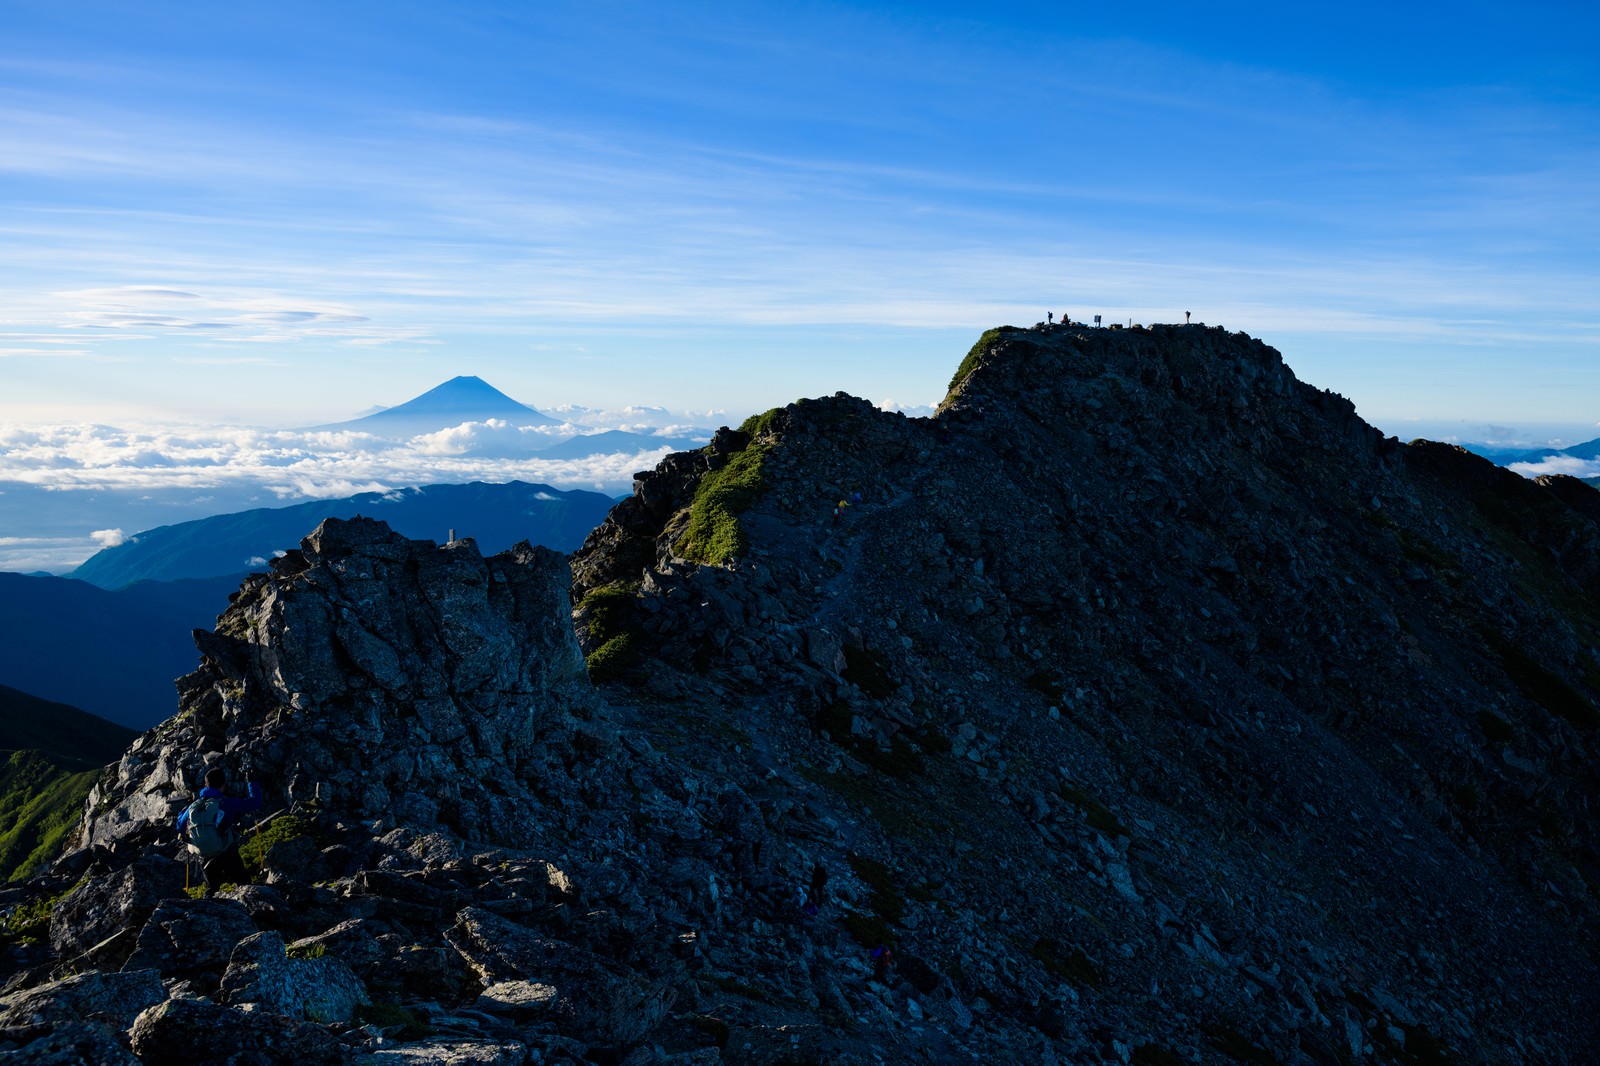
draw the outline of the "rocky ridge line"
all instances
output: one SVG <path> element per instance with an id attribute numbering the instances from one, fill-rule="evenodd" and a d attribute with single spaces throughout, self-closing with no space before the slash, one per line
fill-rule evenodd
<path id="1" fill-rule="evenodd" d="M 1452 449 L 1383 439 L 1340 398 L 1301 383 L 1265 344 L 1205 328 L 993 330 L 973 349 L 937 419 L 909 421 L 843 395 L 781 408 L 649 472 L 571 562 L 582 650 L 627 637 L 598 696 L 581 674 L 559 558 L 407 542 L 367 523 L 324 527 L 271 575 L 251 580 L 208 637 L 175 721 L 143 739 L 101 785 L 78 849 L 43 880 L 0 899 L 13 916 L 50 898 L 50 946 L 12 947 L 0 1017 L 0 1047 L 110 1062 L 220 1061 L 246 1047 L 266 1061 L 739 1063 L 1008 1061 L 1094 1063 L 1582 1063 L 1595 1044 L 1597 845 L 1585 811 L 1595 791 L 1595 504 L 1566 479 L 1530 484 Z M 289 809 L 257 883 L 207 901 L 183 897 L 180 867 L 154 845 L 203 761 L 252 761 Z M 719 469 L 760 467 L 756 492 L 738 505 L 739 554 L 717 565 L 689 560 L 685 539 Z M 898 964 L 875 975 L 870 950 L 887 944 Z M 815 914 L 795 904 L 822 872 Z"/>

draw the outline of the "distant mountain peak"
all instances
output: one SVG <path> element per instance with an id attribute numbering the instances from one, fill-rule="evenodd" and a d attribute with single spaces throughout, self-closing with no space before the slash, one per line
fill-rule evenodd
<path id="1" fill-rule="evenodd" d="M 318 428 L 355 429 L 383 434 L 397 432 L 412 434 L 437 431 L 467 422 L 481 422 L 497 419 L 520 425 L 559 425 L 560 421 L 515 400 L 476 375 L 458 375 L 405 402 L 359 418 Z"/>

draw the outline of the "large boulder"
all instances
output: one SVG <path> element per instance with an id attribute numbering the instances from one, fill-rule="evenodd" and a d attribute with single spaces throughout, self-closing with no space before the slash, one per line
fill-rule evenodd
<path id="1" fill-rule="evenodd" d="M 91 1022 L 67 1022 L 41 1034 L 31 1035 L 13 1049 L 0 1037 L 0 1057 L 21 1066 L 142 1066 L 140 1061 L 122 1045 L 120 1032 L 102 1024 Z"/>
<path id="2" fill-rule="evenodd" d="M 365 987 L 341 958 L 324 955 L 302 958 L 289 958 L 281 934 L 267 930 L 242 940 L 234 949 L 222 982 L 222 997 L 231 1006 L 248 1006 L 286 1016 L 325 1023 L 349 1021 L 358 1006 L 368 1001 Z"/>
<path id="3" fill-rule="evenodd" d="M 79 1021 L 97 1021 L 119 1031 L 128 1028 L 142 1011 L 166 1000 L 167 995 L 158 973 L 149 969 L 129 972 L 87 972 L 8 995 L 0 999 L 0 1028 L 13 1028 Z"/>
<path id="4" fill-rule="evenodd" d="M 66 964 L 81 962 L 115 969 L 134 951 L 139 929 L 165 898 L 181 894 L 184 886 L 184 869 L 181 863 L 151 852 L 118 871 L 99 877 L 88 878 L 52 908 L 50 923 L 50 944 L 59 961 Z"/>
<path id="5" fill-rule="evenodd" d="M 144 924 L 125 969 L 153 969 L 164 977 L 195 980 L 214 987 L 220 979 L 236 944 L 259 931 L 250 913 L 241 902 L 230 899 L 189 899 L 185 897 L 163 901 Z"/>
<path id="6" fill-rule="evenodd" d="M 342 1044 L 322 1026 L 263 1011 L 240 1011 L 202 1001 L 173 999 L 140 1014 L 130 1033 L 132 1048 L 142 1066 L 268 1066 L 346 1066 L 354 1060 L 354 1051 Z"/>
<path id="7" fill-rule="evenodd" d="M 515 1015 L 531 1015 L 549 1018 L 561 1032 L 581 1040 L 628 1045 L 643 1039 L 664 1017 L 677 996 L 669 982 L 653 981 L 577 945 L 553 939 L 480 907 L 465 909 L 445 937 L 482 979 L 486 996 L 479 1006 Z"/>

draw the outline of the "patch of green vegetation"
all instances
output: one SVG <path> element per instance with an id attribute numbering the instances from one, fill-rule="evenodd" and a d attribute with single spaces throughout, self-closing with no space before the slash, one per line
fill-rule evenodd
<path id="1" fill-rule="evenodd" d="M 948 391 L 952 391 L 977 367 L 984 357 L 995 345 L 1004 334 L 1017 331 L 1016 327 L 1002 326 L 984 331 L 973 345 L 956 370 L 950 382 Z"/>
<path id="2" fill-rule="evenodd" d="M 737 516 L 752 504 L 763 487 L 761 467 L 771 445 L 751 442 L 744 450 L 730 456 L 725 465 L 702 476 L 691 505 L 688 529 L 673 547 L 682 558 L 708 565 L 720 565 L 747 551 L 748 542 Z"/>
<path id="3" fill-rule="evenodd" d="M 1132 831 L 1120 822 L 1111 810 L 1078 785 L 1068 782 L 1061 789 L 1062 796 L 1083 811 L 1087 824 L 1098 831 L 1107 835 L 1133 837 Z"/>
<path id="4" fill-rule="evenodd" d="M 580 602 L 578 610 L 583 613 L 588 642 L 594 649 L 586 658 L 585 662 L 592 679 L 598 681 L 610 680 L 620 676 L 635 659 L 635 605 L 640 584 L 636 581 L 613 583 L 590 590 Z"/>
<path id="5" fill-rule="evenodd" d="M 417 1041 L 432 1035 L 435 1031 L 424 1016 L 408 1008 L 392 1002 L 377 1002 L 368 1004 L 361 1004 L 356 1007 L 352 1017 L 356 1025 L 370 1025 L 386 1030 L 398 1028 L 395 1038 L 402 1041 Z"/>
<path id="6" fill-rule="evenodd" d="M 636 652 L 633 633 L 627 632 L 611 638 L 586 657 L 585 662 L 591 678 L 596 681 L 613 680 L 622 674 L 636 659 Z"/>
<path id="7" fill-rule="evenodd" d="M 954 800 L 937 804 L 943 809 L 933 810 L 927 797 L 908 798 L 899 786 L 878 774 L 833 773 L 808 765 L 801 765 L 796 771 L 804 778 L 836 795 L 853 809 L 876 821 L 889 835 L 897 839 L 930 842 L 938 838 L 937 833 L 941 830 L 948 832 L 950 821 L 965 813 L 957 810 Z"/>
<path id="8" fill-rule="evenodd" d="M 319 943 L 304 947 L 291 946 L 286 948 L 286 955 L 291 958 L 300 959 L 311 959 L 320 958 L 326 955 L 327 947 L 325 943 Z"/>
<path id="9" fill-rule="evenodd" d="M 740 431 L 746 434 L 753 439 L 770 434 L 783 410 L 782 408 L 773 408 L 762 413 L 750 416 L 740 425 Z"/>
<path id="10" fill-rule="evenodd" d="M 1593 702 L 1562 678 L 1539 663 L 1520 647 L 1497 631 L 1485 630 L 1485 638 L 1499 657 L 1508 675 L 1525 697 L 1543 706 L 1553 714 L 1582 729 L 1593 730 L 1600 726 L 1600 711 Z"/>
<path id="11" fill-rule="evenodd" d="M 48 938 L 48 930 L 50 918 L 56 906 L 82 884 L 81 880 L 60 893 L 16 905 L 0 919 L 0 943 L 23 945 L 39 943 Z"/>
<path id="12" fill-rule="evenodd" d="M 44 869 L 63 849 L 79 825 L 87 797 L 101 773 L 98 769 L 73 773 L 63 769 L 37 751 L 12 751 L 0 765 L 0 875 L 9 881 L 21 881 Z"/>
<path id="13" fill-rule="evenodd" d="M 1069 953 L 1063 954 L 1059 943 L 1052 938 L 1039 938 L 1029 952 L 1047 971 L 1080 987 L 1100 988 L 1104 981 L 1104 977 L 1081 948 L 1075 946 Z"/>
<path id="14" fill-rule="evenodd" d="M 271 851 L 278 844 L 310 835 L 310 826 L 306 821 L 294 815 L 282 815 L 249 833 L 247 840 L 240 848 L 240 854 L 247 867 L 260 868 Z"/>
<path id="15" fill-rule="evenodd" d="M 636 600 L 641 583 L 633 582 L 615 582 L 592 589 L 586 593 L 577 608 L 585 614 L 585 620 L 591 634 L 599 633 L 599 639 L 603 640 L 621 629 L 626 621 L 630 608 Z"/>
<path id="16" fill-rule="evenodd" d="M 843 649 L 846 665 L 842 673 L 844 679 L 858 687 L 869 696 L 878 699 L 888 698 L 900 685 L 891 675 L 887 657 L 875 649 L 858 649 L 847 646 Z"/>

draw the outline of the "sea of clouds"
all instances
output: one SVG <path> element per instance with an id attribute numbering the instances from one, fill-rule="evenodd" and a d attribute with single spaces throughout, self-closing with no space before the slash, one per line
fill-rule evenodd
<path id="1" fill-rule="evenodd" d="M 614 413 L 569 409 L 550 413 L 569 420 L 559 426 L 520 427 L 498 420 L 472 422 L 399 440 L 351 430 L 191 426 L 117 426 L 101 424 L 0 424 L 0 570 L 61 572 L 142 529 L 219 513 L 426 484 L 521 481 L 621 495 L 630 491 L 635 472 L 651 468 L 674 448 L 665 442 L 659 448 L 564 459 L 540 458 L 537 451 L 578 435 L 611 428 L 664 437 L 708 439 L 717 424 L 701 425 L 658 409 L 629 408 Z"/>
<path id="2" fill-rule="evenodd" d="M 393 437 L 347 428 L 280 429 L 231 426 L 0 423 L 0 571 L 65 573 L 97 551 L 145 529 L 217 514 L 431 484 L 521 481 L 622 496 L 631 490 L 635 473 L 652 468 L 674 448 L 665 438 L 707 440 L 718 426 L 742 420 L 723 411 L 684 412 L 637 405 L 609 411 L 564 405 L 545 409 L 560 425 L 523 426 L 496 419 L 468 422 L 415 436 Z M 539 451 L 574 437 L 613 429 L 663 438 L 661 447 L 572 458 L 540 458 Z M 885 402 L 882 406 L 914 417 L 932 411 Z"/>

